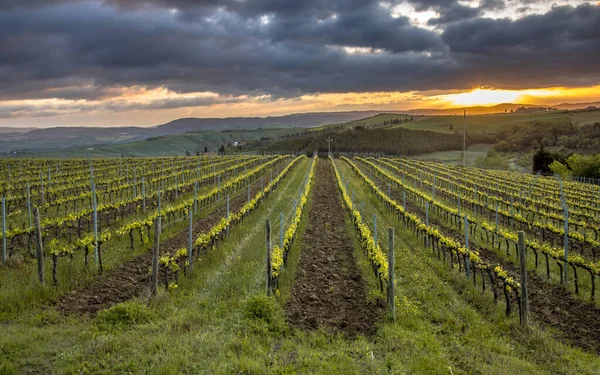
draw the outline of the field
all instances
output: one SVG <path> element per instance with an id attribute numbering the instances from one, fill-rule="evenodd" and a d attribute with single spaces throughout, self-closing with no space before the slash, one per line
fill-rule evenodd
<path id="1" fill-rule="evenodd" d="M 592 124 L 596 122 L 600 122 L 600 111 L 593 111 L 591 112 L 574 112 L 570 114 L 565 112 L 519 113 L 496 114 L 482 115 L 468 115 L 466 121 L 468 131 L 498 133 L 509 129 L 516 125 L 524 124 L 533 122 L 556 123 L 564 123 L 571 122 L 578 125 Z M 442 115 L 444 116 L 428 116 L 421 118 L 417 117 L 414 122 L 410 122 L 402 124 L 396 126 L 412 129 L 430 130 L 447 133 L 454 131 L 462 132 L 463 126 L 463 115 L 451 116 Z M 454 130 L 449 130 L 452 124 Z"/>
<path id="2" fill-rule="evenodd" d="M 110 374 L 133 373 L 287 374 L 291 373 L 346 374 L 384 373 L 467 374 L 595 374 L 600 366 L 600 299 L 594 289 L 600 273 L 600 212 L 597 186 L 501 171 L 488 171 L 407 159 L 245 155 L 239 156 L 77 159 L 25 159 L 0 161 L 0 174 L 6 177 L 0 187 L 3 204 L 2 257 L 0 267 L 0 374 L 45 373 Z M 523 293 L 516 232 L 523 231 L 526 239 L 527 293 Z M 566 202 L 569 210 L 566 225 L 561 202 Z M 530 311 L 520 309 L 526 294 Z M 569 252 L 562 250 L 566 238 Z"/>
<path id="3" fill-rule="evenodd" d="M 356 120 L 346 123 L 349 125 L 356 126 L 360 125 L 362 126 L 383 125 L 385 121 L 389 122 L 395 120 L 406 121 L 412 116 L 400 114 L 380 114 L 378 115 L 358 120 Z"/>
<path id="4" fill-rule="evenodd" d="M 462 150 L 451 150 L 449 151 L 444 151 L 422 154 L 418 155 L 419 159 L 428 160 L 443 160 L 449 163 L 458 164 L 462 164 L 463 157 L 462 154 Z M 466 148 L 466 160 L 468 165 L 472 165 L 475 160 L 480 157 L 485 157 L 489 151 L 493 149 L 494 144 L 474 144 Z"/>

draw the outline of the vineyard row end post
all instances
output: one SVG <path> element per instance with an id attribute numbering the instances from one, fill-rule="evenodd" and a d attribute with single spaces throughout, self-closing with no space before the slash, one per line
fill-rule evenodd
<path id="1" fill-rule="evenodd" d="M 271 255 L 271 225 L 270 220 L 266 220 L 266 292 L 269 297 L 272 293 L 272 289 L 271 280 L 272 276 Z"/>
<path id="2" fill-rule="evenodd" d="M 518 235 L 519 261 L 520 267 L 520 282 L 521 286 L 520 295 L 520 302 L 521 313 L 520 311 L 521 323 L 522 325 L 527 326 L 528 324 L 529 306 L 527 286 L 527 261 L 524 232 L 519 230 Z"/>
<path id="3" fill-rule="evenodd" d="M 395 286 L 394 279 L 395 281 L 394 270 L 395 265 L 394 250 L 394 228 L 389 226 L 388 231 L 388 303 L 390 311 L 393 321 L 397 320 L 396 319 L 395 314 Z"/>
<path id="4" fill-rule="evenodd" d="M 38 277 L 41 284 L 44 285 L 44 264 L 43 251 L 42 232 L 41 228 L 40 219 L 39 208 L 35 207 L 34 215 L 35 225 L 36 247 L 36 255 L 37 261 Z"/>
<path id="5" fill-rule="evenodd" d="M 152 264 L 151 295 L 154 296 L 156 295 L 158 287 L 158 272 L 159 256 L 160 240 L 161 224 L 161 220 L 160 216 L 154 219 L 154 242 L 153 249 Z"/>

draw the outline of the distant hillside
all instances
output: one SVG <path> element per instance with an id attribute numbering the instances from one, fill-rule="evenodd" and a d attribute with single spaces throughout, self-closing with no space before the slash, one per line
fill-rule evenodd
<path id="1" fill-rule="evenodd" d="M 296 114 L 272 117 L 243 117 L 221 118 L 186 118 L 178 119 L 162 125 L 153 128 L 155 135 L 176 134 L 201 130 L 207 130 L 273 128 L 313 127 L 327 124 L 342 123 L 372 116 L 380 113 L 383 111 L 355 111 L 353 112 L 328 112 Z"/>
<path id="2" fill-rule="evenodd" d="M 38 129 L 32 128 L 0 127 L 0 153 L 38 153 L 44 151 L 75 149 L 99 148 L 157 137 L 206 131 L 227 131 L 284 129 L 291 130 L 325 125 L 358 122 L 375 126 L 382 125 L 384 120 L 424 115 L 428 118 L 419 117 L 415 122 L 399 125 L 412 129 L 441 131 L 451 133 L 451 126 L 461 125 L 463 120 L 456 118 L 466 109 L 469 116 L 468 124 L 475 125 L 477 131 L 487 131 L 496 132 L 502 130 L 506 127 L 529 121 L 571 121 L 580 125 L 597 122 L 599 112 L 586 112 L 570 114 L 561 111 L 551 112 L 515 113 L 510 115 L 510 110 L 517 110 L 523 104 L 506 103 L 490 107 L 479 106 L 449 109 L 427 109 L 404 111 L 358 111 L 309 113 L 267 117 L 197 118 L 184 118 L 151 127 L 59 127 Z M 570 104 L 566 103 L 555 107 L 563 109 L 585 108 L 599 103 L 588 103 Z M 541 105 L 525 105 L 531 107 Z"/>
<path id="3" fill-rule="evenodd" d="M 19 133 L 25 133 L 35 129 L 37 128 L 29 128 L 11 127 L 0 127 L 0 134 Z"/>
<path id="4" fill-rule="evenodd" d="M 95 148 L 147 139 L 153 137 L 182 134 L 192 132 L 215 130 L 272 129 L 287 129 L 311 127 L 335 123 L 341 123 L 376 115 L 379 111 L 354 111 L 350 112 L 310 113 L 271 117 L 206 118 L 185 118 L 172 121 L 168 123 L 152 127 L 63 127 L 24 129 L 20 132 L 4 132 L 5 136 L 0 138 L 0 153 L 26 153 L 76 148 Z"/>
<path id="5" fill-rule="evenodd" d="M 403 113 L 418 115 L 426 115 L 430 116 L 441 115 L 462 115 L 466 109 L 468 115 L 490 114 L 494 114 L 514 111 L 518 108 L 525 106 L 526 107 L 548 107 L 547 105 L 539 104 L 529 104 L 505 103 L 491 106 L 476 106 L 455 108 L 443 109 L 417 109 L 405 111 Z"/>
<path id="6" fill-rule="evenodd" d="M 565 103 L 554 106 L 562 110 L 569 110 L 584 109 L 588 107 L 593 106 L 599 108 L 600 108 L 600 102 L 591 102 L 587 103 Z"/>
<path id="7" fill-rule="evenodd" d="M 80 147 L 61 150 L 34 152 L 35 157 L 117 157 L 122 155 L 132 157 L 153 156 L 186 155 L 186 151 L 192 154 L 199 152 L 216 152 L 221 145 L 228 146 L 238 142 L 245 146 L 246 152 L 248 142 L 256 141 L 267 138 L 272 139 L 292 132 L 296 132 L 304 128 L 297 128 L 285 129 L 279 128 L 269 129 L 239 130 L 226 131 L 208 130 L 191 133 L 175 134 L 151 137 L 146 139 L 109 145 L 103 145 L 87 147 Z"/>
<path id="8" fill-rule="evenodd" d="M 554 111 L 550 112 L 530 112 L 508 113 L 477 115 L 468 115 L 466 121 L 468 132 L 500 133 L 519 125 L 534 123 L 551 124 L 560 123 L 564 124 L 571 123 L 581 126 L 588 124 L 593 124 L 600 121 L 600 111 L 579 111 L 570 113 L 565 111 Z M 443 115 L 445 116 L 429 116 L 417 118 L 414 122 L 410 122 L 396 125 L 410 129 L 431 130 L 440 132 L 451 133 L 462 130 L 463 123 L 463 115 L 457 116 Z"/>

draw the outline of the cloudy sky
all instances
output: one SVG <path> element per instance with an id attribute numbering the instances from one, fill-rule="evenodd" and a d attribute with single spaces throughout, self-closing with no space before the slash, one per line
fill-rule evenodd
<path id="1" fill-rule="evenodd" d="M 386 1 L 344 0 L 4 0 L 0 1 L 0 126 L 152 125 L 185 116 L 214 117 L 278 115 L 297 112 L 384 109 L 439 108 L 464 105 L 521 102 L 551 104 L 600 100 L 600 5 L 599 1 L 559 0 L 394 0 Z"/>

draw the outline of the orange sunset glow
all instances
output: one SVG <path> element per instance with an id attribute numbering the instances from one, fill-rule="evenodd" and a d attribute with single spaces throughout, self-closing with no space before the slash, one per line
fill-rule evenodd
<path id="1" fill-rule="evenodd" d="M 21 124 L 26 125 L 47 123 L 53 125 L 77 126 L 84 121 L 91 126 L 148 125 L 160 122 L 166 122 L 178 117 L 228 117 L 251 116 L 273 116 L 297 113 L 329 111 L 382 110 L 394 111 L 424 109 L 434 109 L 473 106 L 491 106 L 504 103 L 554 105 L 579 102 L 583 103 L 600 101 L 600 86 L 574 88 L 558 87 L 538 89 L 508 90 L 481 88 L 456 92 L 456 90 L 432 92 L 379 92 L 316 94 L 306 95 L 291 99 L 279 99 L 268 96 L 223 96 L 216 93 L 206 92 L 181 94 L 162 88 L 152 89 L 137 87 L 116 89 L 111 92 L 113 97 L 96 101 L 56 99 L 20 100 L 8 101 L 0 104 L 0 108 L 8 103 L 16 108 L 40 108 L 51 109 L 56 116 L 36 120 L 31 118 L 27 112 L 20 112 L 11 118 L 0 119 L 0 124 Z M 178 103 L 178 108 L 153 108 L 160 104 L 171 103 Z M 199 108 L 196 103 L 204 103 Z"/>

